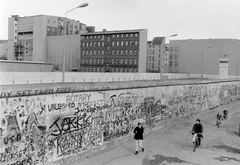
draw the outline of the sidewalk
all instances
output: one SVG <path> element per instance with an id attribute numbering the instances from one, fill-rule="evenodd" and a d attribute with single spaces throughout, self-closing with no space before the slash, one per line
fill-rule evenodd
<path id="1" fill-rule="evenodd" d="M 75 162 L 69 163 L 72 165 L 134 165 L 161 165 L 176 164 L 187 165 L 191 164 L 198 165 L 240 165 L 240 139 L 235 132 L 239 130 L 238 126 L 240 114 L 237 110 L 240 105 L 240 102 L 234 102 L 225 106 L 221 106 L 213 110 L 209 110 L 188 118 L 182 121 L 177 121 L 167 128 L 164 128 L 150 132 L 149 134 L 144 136 L 144 140 L 143 144 L 145 148 L 145 152 L 140 151 L 138 155 L 134 155 L 135 151 L 135 143 L 134 139 L 125 142 L 105 153 L 89 158 L 85 158 Z M 190 132 L 194 123 L 197 118 L 200 118 L 204 128 L 204 137 L 202 141 L 202 145 L 194 153 L 193 151 L 192 136 Z M 218 112 L 222 112 L 224 107 L 227 107 L 229 112 L 229 118 L 227 121 L 223 121 L 219 129 L 215 124 L 215 116 Z"/>

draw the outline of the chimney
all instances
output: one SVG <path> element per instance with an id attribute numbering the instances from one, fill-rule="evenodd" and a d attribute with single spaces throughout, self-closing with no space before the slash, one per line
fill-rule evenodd
<path id="1" fill-rule="evenodd" d="M 103 32 L 106 32 L 108 30 L 104 29 L 103 28 Z"/>

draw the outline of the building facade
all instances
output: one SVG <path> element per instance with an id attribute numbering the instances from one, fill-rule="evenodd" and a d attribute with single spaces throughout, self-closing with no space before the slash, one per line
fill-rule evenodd
<path id="1" fill-rule="evenodd" d="M 147 67 L 146 65 L 147 70 L 145 71 L 150 72 L 160 72 L 161 70 L 161 66 L 163 66 L 163 72 L 166 72 L 165 65 L 165 38 L 163 37 L 154 37 L 152 41 L 148 41 L 147 44 L 147 63 L 146 61 Z"/>
<path id="2" fill-rule="evenodd" d="M 169 73 L 180 73 L 201 74 L 219 75 L 219 66 L 220 56 L 229 55 L 228 71 L 228 75 L 239 75 L 238 71 L 240 66 L 239 64 L 240 60 L 240 40 L 234 39 L 195 39 L 197 40 L 191 39 L 186 40 L 170 40 L 169 49 Z"/>
<path id="3" fill-rule="evenodd" d="M 65 27 L 64 26 L 64 18 L 62 17 L 44 15 L 40 15 L 24 17 L 19 17 L 18 15 L 14 15 L 8 19 L 8 59 L 11 60 L 30 61 L 49 62 L 47 60 L 46 49 L 47 45 L 46 44 L 46 40 L 47 36 L 63 36 Z M 66 18 L 66 35 L 71 35 L 83 33 L 87 32 L 87 26 L 77 21 Z"/>
<path id="4" fill-rule="evenodd" d="M 146 68 L 147 36 L 147 29 L 141 29 L 139 30 L 132 30 L 110 31 L 106 31 L 90 33 L 81 34 L 81 45 L 80 52 L 81 50 L 80 63 L 80 71 L 83 72 L 142 72 L 142 73 L 146 72 Z"/>

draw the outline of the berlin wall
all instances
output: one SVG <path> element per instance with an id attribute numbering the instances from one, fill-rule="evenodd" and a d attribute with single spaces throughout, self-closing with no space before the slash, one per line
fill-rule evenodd
<path id="1" fill-rule="evenodd" d="M 198 82 L 197 80 L 187 81 L 176 80 L 178 81 L 145 81 L 94 83 L 70 83 L 44 84 L 8 85 L 0 86 L 0 164 L 6 165 L 63 164 L 69 161 L 80 159 L 102 151 L 107 151 L 112 146 L 117 145 L 124 139 L 129 140 L 133 138 L 132 131 L 138 121 L 143 122 L 145 127 L 149 130 L 182 118 L 191 114 L 210 109 L 229 102 L 239 99 L 240 87 L 240 81 L 236 80 L 228 81 L 208 81 Z"/>

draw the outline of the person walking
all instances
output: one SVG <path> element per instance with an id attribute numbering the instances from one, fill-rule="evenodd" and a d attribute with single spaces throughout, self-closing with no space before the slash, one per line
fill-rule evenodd
<path id="1" fill-rule="evenodd" d="M 134 131 L 133 131 L 135 135 L 134 134 L 134 138 L 136 142 L 136 150 L 135 155 L 138 154 L 138 148 L 140 147 L 142 148 L 142 152 L 144 152 L 144 148 L 142 142 L 143 144 L 143 137 L 144 129 L 141 123 L 139 122 L 137 126 L 138 127 L 135 127 Z"/>

